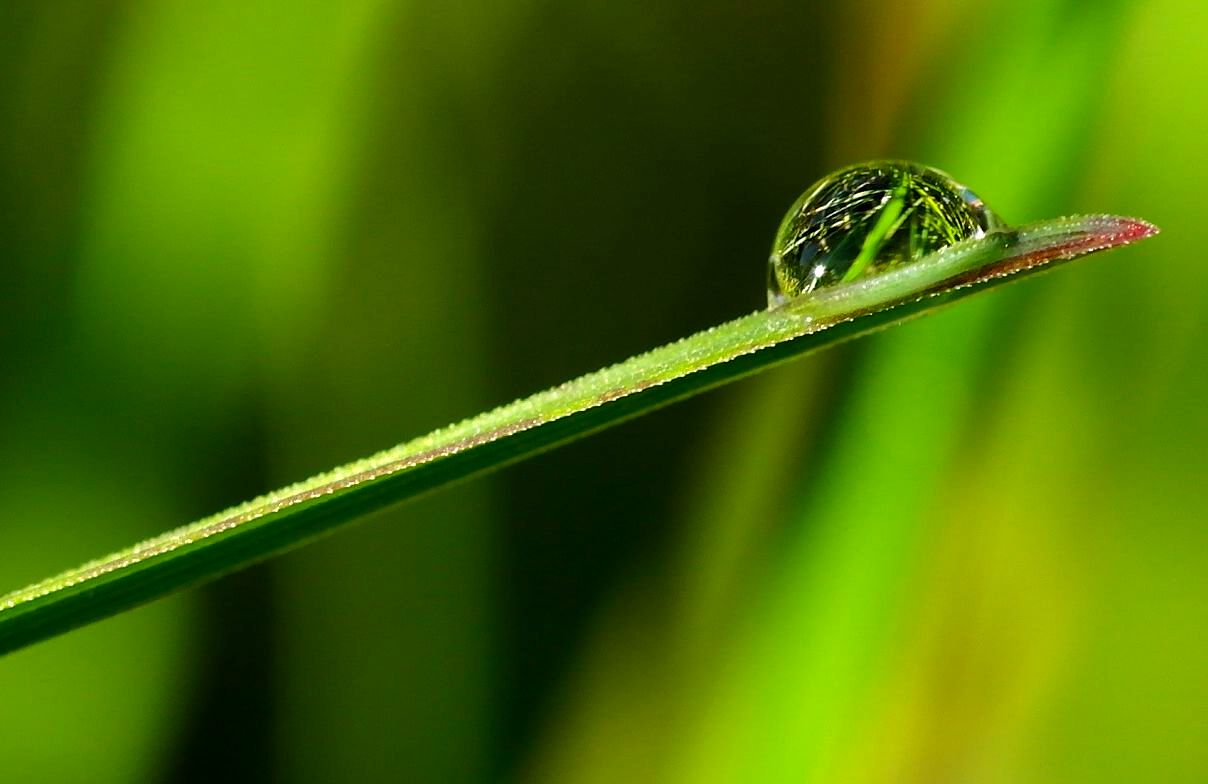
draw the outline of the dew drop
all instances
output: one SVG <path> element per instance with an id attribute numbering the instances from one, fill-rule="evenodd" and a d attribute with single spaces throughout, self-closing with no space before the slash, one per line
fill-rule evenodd
<path id="1" fill-rule="evenodd" d="M 938 169 L 905 161 L 876 161 L 844 168 L 815 183 L 791 206 L 778 231 L 769 261 L 768 286 L 769 308 L 817 290 L 880 273 L 899 265 L 911 263 L 943 247 L 1007 227 L 974 193 Z"/>

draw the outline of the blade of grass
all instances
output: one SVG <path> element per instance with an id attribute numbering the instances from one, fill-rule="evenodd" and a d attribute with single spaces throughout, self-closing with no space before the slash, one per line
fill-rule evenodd
<path id="1" fill-rule="evenodd" d="M 271 556 L 391 504 L 507 464 L 791 358 L 924 314 L 1000 283 L 1052 267 L 1062 261 L 1152 236 L 1157 230 L 1143 221 L 1112 216 L 1087 216 L 1046 221 L 953 245 L 913 264 L 732 321 L 399 446 L 256 499 L 0 598 L 0 655 Z"/>

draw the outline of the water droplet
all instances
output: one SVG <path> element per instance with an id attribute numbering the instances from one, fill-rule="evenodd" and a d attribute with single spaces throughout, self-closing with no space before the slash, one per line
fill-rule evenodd
<path id="1" fill-rule="evenodd" d="M 819 289 L 873 275 L 902 264 L 910 263 L 953 243 L 1007 227 L 976 195 L 941 170 L 904 161 L 877 161 L 844 168 L 815 183 L 792 206 L 778 230 L 769 263 L 768 286 L 769 308 Z"/>

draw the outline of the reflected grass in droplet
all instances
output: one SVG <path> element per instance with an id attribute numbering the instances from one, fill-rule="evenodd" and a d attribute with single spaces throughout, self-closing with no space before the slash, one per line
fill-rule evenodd
<path id="1" fill-rule="evenodd" d="M 1006 227 L 972 191 L 938 169 L 907 161 L 875 161 L 844 168 L 814 183 L 791 207 L 779 227 L 769 260 L 768 279 L 769 308 L 828 287 L 852 282 L 902 265 L 911 264 L 952 244 Z"/>

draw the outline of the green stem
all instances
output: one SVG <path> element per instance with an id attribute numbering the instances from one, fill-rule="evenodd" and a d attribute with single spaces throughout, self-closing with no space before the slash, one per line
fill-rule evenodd
<path id="1" fill-rule="evenodd" d="M 0 598 L 0 655 L 283 552 L 384 507 L 507 464 L 778 363 L 937 309 L 975 292 L 1071 258 L 1149 237 L 1157 230 L 1141 221 L 1107 215 L 1048 221 L 951 246 L 916 263 L 792 301 L 774 310 L 754 313 L 294 485 L 282 489 Z"/>

